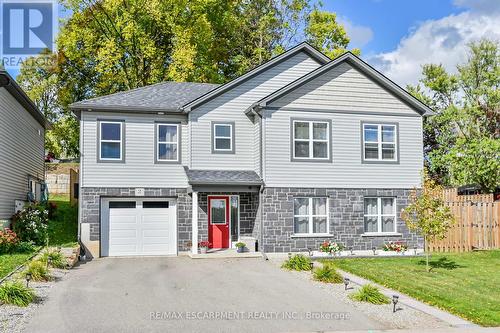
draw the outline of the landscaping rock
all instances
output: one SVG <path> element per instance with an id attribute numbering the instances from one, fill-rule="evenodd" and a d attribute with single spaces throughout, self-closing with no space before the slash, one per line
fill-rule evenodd
<path id="1" fill-rule="evenodd" d="M 48 296 L 51 288 L 58 281 L 64 278 L 68 272 L 68 270 L 52 269 L 51 274 L 53 280 L 45 282 L 30 282 L 29 286 L 35 290 L 37 300 L 26 307 L 20 307 L 4 304 L 0 305 L 0 324 L 1 332 L 17 333 L 24 331 L 26 326 L 36 309 L 41 306 Z M 12 278 L 20 278 L 20 274 L 15 274 Z"/>
<path id="2" fill-rule="evenodd" d="M 376 305 L 368 303 L 354 301 L 349 298 L 350 294 L 356 292 L 360 287 L 350 283 L 348 291 L 344 290 L 344 284 L 336 284 L 314 281 L 311 272 L 303 272 L 291 271 L 289 272 L 299 278 L 308 280 L 319 288 L 323 289 L 325 293 L 358 309 L 364 313 L 369 317 L 384 324 L 389 326 L 394 329 L 418 329 L 421 331 L 432 329 L 449 327 L 448 324 L 432 316 L 401 304 L 396 305 L 398 310 L 393 314 L 393 304 Z M 271 261 L 280 267 L 282 260 L 277 259 Z"/>

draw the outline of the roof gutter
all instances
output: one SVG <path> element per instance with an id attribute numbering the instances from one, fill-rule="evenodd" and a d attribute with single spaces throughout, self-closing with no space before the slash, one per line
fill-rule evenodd
<path id="1" fill-rule="evenodd" d="M 24 91 L 10 75 L 5 71 L 0 71 L 0 87 L 4 87 L 42 126 L 46 129 L 52 129 L 51 125 L 46 119 L 42 113 L 30 98 L 26 94 Z"/>

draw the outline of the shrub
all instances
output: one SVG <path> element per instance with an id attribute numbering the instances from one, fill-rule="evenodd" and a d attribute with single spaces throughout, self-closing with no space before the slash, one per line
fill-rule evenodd
<path id="1" fill-rule="evenodd" d="M 46 263 L 42 262 L 43 261 L 35 260 L 37 261 L 32 261 L 22 275 L 26 276 L 27 274 L 31 274 L 31 279 L 34 281 L 46 281 L 50 280 L 50 277 L 48 269 Z"/>
<path id="2" fill-rule="evenodd" d="M 66 268 L 67 266 L 67 262 L 66 258 L 61 252 L 57 251 L 52 251 L 50 252 L 46 251 L 48 252 L 44 252 L 40 259 L 43 263 L 47 263 L 47 262 L 50 257 L 50 266 L 54 267 L 55 268 Z"/>
<path id="3" fill-rule="evenodd" d="M 239 242 L 234 245 L 238 248 L 243 248 L 247 245 L 246 244 L 242 242 Z"/>
<path id="4" fill-rule="evenodd" d="M 22 241 L 18 243 L 17 244 L 15 248 L 15 252 L 20 253 L 30 253 L 35 251 L 36 249 L 35 245 L 31 242 L 22 242 Z"/>
<path id="5" fill-rule="evenodd" d="M 48 209 L 48 217 L 49 219 L 53 219 L 56 211 L 57 209 L 57 204 L 53 202 L 49 202 L 47 207 Z"/>
<path id="6" fill-rule="evenodd" d="M 13 252 L 16 248 L 16 247 L 19 242 L 19 238 L 16 233 L 11 230 L 6 228 L 2 232 L 0 229 L 0 254 L 8 253 Z"/>
<path id="7" fill-rule="evenodd" d="M 35 298 L 35 294 L 33 290 L 23 285 L 21 282 L 17 281 L 18 282 L 7 282 L 0 286 L 0 302 L 7 304 L 12 304 L 18 306 L 24 307 L 30 304 Z"/>
<path id="8" fill-rule="evenodd" d="M 296 254 L 282 264 L 282 268 L 284 268 L 290 270 L 303 271 L 307 271 L 311 270 L 311 260 L 307 257 L 301 254 Z"/>
<path id="9" fill-rule="evenodd" d="M 322 267 L 318 268 L 313 271 L 314 279 L 318 281 L 329 283 L 343 283 L 343 278 L 336 270 L 333 266 L 326 264 L 325 263 Z"/>
<path id="10" fill-rule="evenodd" d="M 376 286 L 369 284 L 365 284 L 367 285 L 362 286 L 358 291 L 350 295 L 350 298 L 354 300 L 376 304 L 386 304 L 390 303 L 389 298 L 382 294 Z"/>
<path id="11" fill-rule="evenodd" d="M 24 209 L 13 216 L 13 229 L 22 241 L 31 241 L 38 245 L 42 245 L 46 242 L 47 234 L 48 212 L 43 205 L 28 205 Z"/>

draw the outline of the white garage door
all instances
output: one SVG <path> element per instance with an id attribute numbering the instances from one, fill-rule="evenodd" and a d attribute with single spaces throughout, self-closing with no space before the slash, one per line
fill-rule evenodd
<path id="1" fill-rule="evenodd" d="M 175 200 L 171 199 L 157 200 L 140 199 L 140 200 L 107 199 L 106 202 L 108 219 L 107 228 L 108 226 L 107 244 L 103 244 L 103 256 L 129 256 L 152 255 L 174 255 L 177 253 L 176 236 L 176 213 Z"/>

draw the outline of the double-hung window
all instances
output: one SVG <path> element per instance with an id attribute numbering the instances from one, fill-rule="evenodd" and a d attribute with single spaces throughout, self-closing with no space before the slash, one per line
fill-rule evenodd
<path id="1" fill-rule="evenodd" d="M 366 162 L 374 161 L 391 162 L 396 162 L 398 158 L 397 153 L 397 125 L 393 124 L 379 124 L 363 123 L 363 160 Z"/>
<path id="2" fill-rule="evenodd" d="M 328 201 L 326 197 L 305 197 L 301 198 L 294 198 L 294 234 L 329 234 L 328 211 Z"/>
<path id="3" fill-rule="evenodd" d="M 292 150 L 292 160 L 319 160 L 328 161 L 330 158 L 330 121 L 324 121 L 292 120 L 293 139 Z"/>
<path id="4" fill-rule="evenodd" d="M 234 132 L 235 134 L 234 128 L 235 124 L 232 122 L 222 122 L 218 123 L 212 123 L 212 153 L 234 153 Z"/>
<path id="5" fill-rule="evenodd" d="M 179 124 L 173 123 L 157 123 L 156 126 L 156 157 L 155 155 L 156 162 L 179 162 Z"/>
<path id="6" fill-rule="evenodd" d="M 107 161 L 111 162 L 115 161 L 119 162 L 124 160 L 124 144 L 123 140 L 124 132 L 124 121 L 99 121 L 99 157 L 98 155 L 100 161 Z"/>
<path id="7" fill-rule="evenodd" d="M 364 200 L 364 219 L 365 233 L 396 233 L 396 200 L 392 197 L 366 197 Z"/>
<path id="8" fill-rule="evenodd" d="M 397 125 L 393 124 L 381 124 L 363 123 L 362 127 L 363 143 L 363 160 L 368 162 L 373 161 L 392 162 L 396 162 L 398 157 L 397 154 Z"/>

